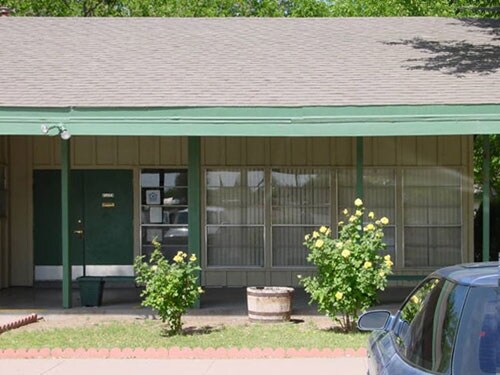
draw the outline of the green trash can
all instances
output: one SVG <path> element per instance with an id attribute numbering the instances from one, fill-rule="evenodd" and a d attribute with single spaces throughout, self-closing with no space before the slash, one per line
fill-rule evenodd
<path id="1" fill-rule="evenodd" d="M 79 285 L 81 302 L 81 306 L 100 306 L 102 303 L 102 299 L 104 282 L 103 278 L 99 277 L 89 276 L 78 277 L 77 280 Z"/>

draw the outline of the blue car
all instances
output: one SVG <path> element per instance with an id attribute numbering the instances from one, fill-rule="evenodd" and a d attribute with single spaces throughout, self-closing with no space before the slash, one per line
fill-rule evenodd
<path id="1" fill-rule="evenodd" d="M 381 310 L 365 312 L 358 320 L 359 330 L 373 331 L 369 338 L 368 349 L 368 374 L 448 374 L 463 375 L 500 374 L 500 289 L 499 284 L 500 270 L 497 262 L 464 264 L 440 269 L 427 277 L 406 299 L 396 314 Z"/>

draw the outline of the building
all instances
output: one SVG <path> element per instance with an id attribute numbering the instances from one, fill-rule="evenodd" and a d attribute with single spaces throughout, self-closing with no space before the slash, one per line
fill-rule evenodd
<path id="1" fill-rule="evenodd" d="M 473 135 L 500 133 L 500 21 L 435 18 L 263 19 L 5 18 L 0 19 L 1 48 L 0 123 L 1 188 L 0 193 L 0 287 L 30 285 L 39 280 L 64 279 L 65 285 L 85 271 L 88 275 L 131 275 L 134 256 L 151 252 L 151 239 L 158 238 L 167 254 L 186 249 L 199 255 L 203 271 L 201 281 L 204 286 L 298 285 L 297 275 L 312 272 L 302 243 L 304 234 L 323 224 L 335 228 L 344 207 L 351 207 L 356 196 L 362 196 L 368 208 L 391 220 L 385 235 L 400 280 L 424 274 L 440 266 L 473 260 Z"/>

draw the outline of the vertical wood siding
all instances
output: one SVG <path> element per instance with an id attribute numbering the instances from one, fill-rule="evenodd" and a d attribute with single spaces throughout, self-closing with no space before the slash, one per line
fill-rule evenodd
<path id="1" fill-rule="evenodd" d="M 31 185 L 33 169 L 59 168 L 59 140 L 55 137 L 17 137 L 8 137 L 8 147 L 4 140 L 0 154 L 0 163 L 8 163 L 10 200 L 10 241 L 7 252 L 3 246 L 0 252 L 0 272 L 6 268 L 5 262 L 11 263 L 11 285 L 31 285 L 33 276 L 32 243 L 32 189 Z M 225 166 L 246 166 L 279 167 L 296 166 L 311 167 L 315 166 L 350 167 L 355 166 L 355 138 L 321 138 L 205 137 L 202 141 L 202 167 Z M 180 137 L 73 137 L 72 142 L 72 168 L 80 169 L 117 168 L 129 168 L 134 170 L 134 200 L 139 196 L 138 171 L 144 167 L 187 167 L 187 138 Z M 461 166 L 465 169 L 464 183 L 470 184 L 472 172 L 472 136 L 454 136 L 430 137 L 385 137 L 365 139 L 365 166 Z M 264 269 L 226 272 L 205 271 L 203 282 L 209 285 L 260 285 L 275 283 L 287 283 L 296 284 L 294 273 L 307 274 L 296 270 L 271 271 Z M 463 199 L 464 206 L 463 215 L 467 220 L 464 233 L 465 249 L 472 249 L 472 192 L 465 192 Z M 137 208 L 134 217 L 136 247 L 139 248 L 138 229 L 140 220 Z M 464 256 L 466 260 L 471 260 L 472 255 L 469 250 Z M 0 287 L 5 284 L 4 276 L 0 276 Z M 6 240 L 3 236 L 4 231 L 0 231 L 2 244 Z"/>

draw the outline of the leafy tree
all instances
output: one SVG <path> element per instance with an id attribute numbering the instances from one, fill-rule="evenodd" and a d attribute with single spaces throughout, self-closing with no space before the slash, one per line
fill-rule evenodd
<path id="1" fill-rule="evenodd" d="M 141 0 L 0 0 L 3 5 L 15 10 L 14 16 L 133 16 L 184 17 L 235 17 L 239 16 L 250 17 L 333 17 L 370 16 L 376 17 L 385 16 L 431 16 L 460 17 L 498 17 L 500 13 L 497 0 L 338 0 L 151 0 L 147 1 Z"/>

